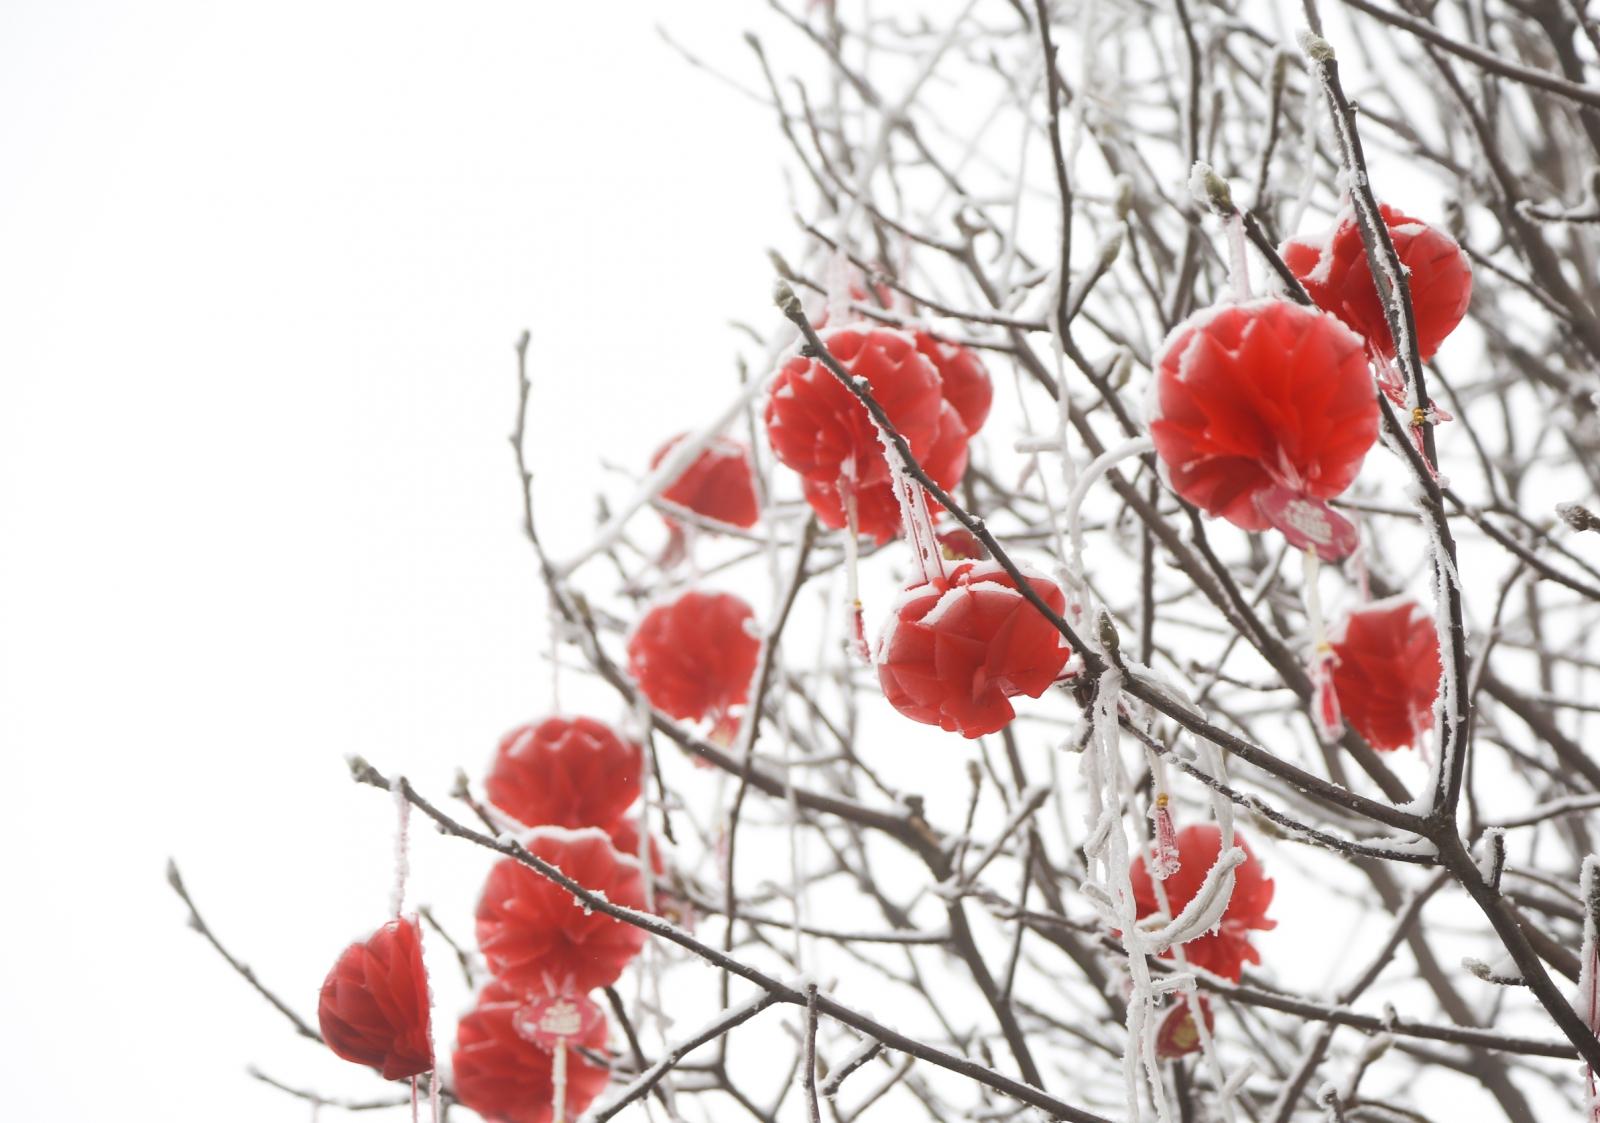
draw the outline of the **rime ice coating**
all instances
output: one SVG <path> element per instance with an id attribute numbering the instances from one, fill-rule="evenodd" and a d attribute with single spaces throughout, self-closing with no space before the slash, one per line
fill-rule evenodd
<path id="1" fill-rule="evenodd" d="M 1249 941 L 1250 930 L 1271 930 L 1277 923 L 1266 915 L 1274 895 L 1274 882 L 1264 874 L 1261 864 L 1241 836 L 1235 832 L 1234 845 L 1243 850 L 1247 858 L 1234 872 L 1234 890 L 1217 928 L 1181 944 L 1187 963 L 1236 982 L 1241 978 L 1243 963 L 1260 963 L 1260 955 Z M 1177 873 L 1161 881 L 1167 897 L 1169 915 L 1177 916 L 1199 891 L 1221 850 L 1221 830 L 1214 822 L 1189 826 L 1177 834 L 1180 865 Z M 1141 856 L 1132 862 L 1129 873 L 1139 919 L 1162 910 L 1146 860 Z M 1163 957 L 1173 957 L 1170 949 Z"/>

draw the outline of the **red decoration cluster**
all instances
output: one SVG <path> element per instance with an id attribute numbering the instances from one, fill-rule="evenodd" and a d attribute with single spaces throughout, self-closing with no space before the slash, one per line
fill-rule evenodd
<path id="1" fill-rule="evenodd" d="M 882 690 L 893 707 L 912 719 L 972 738 L 999 731 L 1015 716 L 1009 698 L 1021 695 L 1038 698 L 1056 679 L 1071 654 L 1058 630 L 1020 591 L 1007 572 L 994 562 L 965 562 L 953 568 L 944 578 L 906 589 L 879 643 L 876 658 Z M 1065 612 L 1065 598 L 1058 586 L 1043 576 L 1024 574 L 1030 587 L 1058 614 Z"/>
<path id="2" fill-rule="evenodd" d="M 586 992 L 615 982 L 644 944 L 643 930 L 579 905 L 566 890 L 519 861 L 505 859 L 491 868 L 476 909 L 476 939 L 494 979 L 480 992 L 476 1006 L 459 1023 L 453 1065 L 457 1097 L 492 1123 L 547 1123 L 552 1117 L 556 1050 L 566 1049 L 566 1119 L 576 1118 L 606 1085 L 609 1073 L 574 1050 L 578 1046 L 603 1052 L 608 1037 L 605 1016 Z M 627 813 L 641 789 L 642 749 L 594 719 L 553 717 L 514 729 L 501 740 L 485 787 L 494 806 L 533 828 L 521 840 L 528 852 L 615 904 L 643 910 L 647 904 L 638 823 Z M 553 1030 L 539 1020 L 557 1006 L 572 1016 Z M 658 873 L 662 858 L 653 838 L 647 848 Z"/>
<path id="3" fill-rule="evenodd" d="M 1253 532 L 1276 526 L 1298 548 L 1314 548 L 1326 561 L 1345 556 L 1358 544 L 1354 528 L 1326 504 L 1352 484 L 1377 433 L 1377 408 L 1363 341 L 1334 317 L 1282 299 L 1267 299 L 1212 308 L 1188 319 L 1173 332 L 1158 359 L 1150 426 L 1155 448 L 1175 492 L 1203 510 Z"/>
<path id="4" fill-rule="evenodd" d="M 341 955 L 320 990 L 318 1013 L 321 1032 L 330 1049 L 342 1059 L 373 1067 L 387 1079 L 413 1078 L 434 1068 L 430 1031 L 430 998 L 418 927 L 414 919 L 400 918 L 387 923 L 366 940 L 351 944 Z"/>
<path id="5" fill-rule="evenodd" d="M 1348 614 L 1333 628 L 1328 639 L 1333 652 L 1332 686 L 1345 719 L 1373 748 L 1385 751 L 1414 746 L 1422 741 L 1432 727 L 1434 702 L 1438 694 L 1442 670 L 1439 639 L 1435 621 L 1416 602 L 1402 597 L 1369 604 Z"/>
<path id="6" fill-rule="evenodd" d="M 764 411 L 769 439 L 778 459 L 801 475 L 804 496 L 825 526 L 846 528 L 853 508 L 857 530 L 882 544 L 901 531 L 902 518 L 883 444 L 867 409 L 819 361 L 799 354 L 780 368 Z M 940 340 L 926 332 L 909 332 L 855 323 L 827 331 L 822 338 L 829 351 L 852 376 L 866 380 L 872 394 L 930 478 L 947 490 L 957 486 L 966 470 L 969 442 L 988 417 L 993 392 L 990 374 L 972 349 Z"/>
<path id="7" fill-rule="evenodd" d="M 627 644 L 630 674 L 653 706 L 679 721 L 709 719 L 725 729 L 735 710 L 745 704 L 761 646 L 753 630 L 753 612 L 748 604 L 733 594 L 690 591 L 651 609 L 638 624 Z"/>
<path id="8" fill-rule="evenodd" d="M 1274 885 L 1243 838 L 1235 831 L 1234 844 L 1245 852 L 1247 860 L 1236 869 L 1233 893 L 1217 928 L 1181 945 L 1187 962 L 1235 982 L 1240 980 L 1244 963 L 1260 963 L 1260 956 L 1249 940 L 1251 930 L 1271 930 L 1277 923 L 1266 915 L 1274 896 Z M 1178 869 L 1161 880 L 1169 908 L 1163 910 L 1145 857 L 1134 859 L 1129 872 L 1139 919 L 1162 910 L 1174 917 L 1195 897 L 1221 850 L 1221 834 L 1219 826 L 1209 823 L 1190 826 L 1177 833 Z M 1164 958 L 1174 957 L 1170 948 Z"/>
<path id="9" fill-rule="evenodd" d="M 1282 258 L 1318 306 L 1338 317 L 1362 337 L 1375 356 L 1392 360 L 1397 350 L 1369 266 L 1355 212 L 1346 209 L 1332 230 L 1318 237 L 1290 239 L 1280 248 Z M 1470 301 L 1472 282 L 1470 263 L 1452 237 L 1387 205 L 1380 205 L 1381 214 L 1406 275 L 1414 312 L 1417 345 L 1421 360 L 1428 360 L 1464 317 Z"/>
<path id="10" fill-rule="evenodd" d="M 759 519 L 759 501 L 748 448 L 742 443 L 728 438 L 718 437 L 710 441 L 694 460 L 661 495 L 663 499 L 688 509 L 706 518 L 740 528 L 751 528 Z M 665 443 L 652 457 L 651 468 L 655 469 L 687 434 L 678 434 Z"/>

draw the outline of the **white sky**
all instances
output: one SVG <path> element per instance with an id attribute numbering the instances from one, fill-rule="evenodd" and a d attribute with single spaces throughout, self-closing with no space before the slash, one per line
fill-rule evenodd
<path id="1" fill-rule="evenodd" d="M 744 64 L 748 3 L 276 3 L 15 1 L 0 8 L 0 762 L 6 793 L 0 821 L 0 1037 L 11 1118 L 64 1121 L 304 1118 L 303 1109 L 242 1075 L 247 1061 L 336 1092 L 375 1088 L 291 1033 L 184 928 L 162 866 L 174 854 L 215 928 L 306 1014 L 337 950 L 383 918 L 390 869 L 387 800 L 346 780 L 342 756 L 355 750 L 443 791 L 456 765 L 479 766 L 502 730 L 532 714 L 545 688 L 535 651 L 542 606 L 518 528 L 515 480 L 505 442 L 514 403 L 511 342 L 524 325 L 534 330 L 539 412 L 531 449 L 548 526 L 588 519 L 597 455 L 635 462 L 733 382 L 731 316 L 769 317 L 767 247 L 790 236 L 776 130 L 761 109 L 682 62 L 653 33 L 658 18 L 699 52 Z M 465 918 L 477 884 L 435 875 L 426 895 Z M 434 862 L 483 860 L 436 844 L 418 854 L 420 884 Z"/>

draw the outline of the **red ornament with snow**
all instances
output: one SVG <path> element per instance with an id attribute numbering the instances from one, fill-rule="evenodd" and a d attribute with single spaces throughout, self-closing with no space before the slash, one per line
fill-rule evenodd
<path id="1" fill-rule="evenodd" d="M 954 567 L 948 574 L 905 590 L 878 645 L 876 658 L 882 690 L 890 704 L 910 718 L 973 738 L 1000 730 L 1015 716 L 1009 698 L 1021 695 L 1037 698 L 1056 680 L 1071 653 L 1059 631 L 1021 592 L 997 562 L 967 562 Z M 1023 573 L 1030 586 L 1058 615 L 1065 611 L 1065 599 L 1059 587 L 1046 577 Z"/>
<path id="2" fill-rule="evenodd" d="M 857 533 L 873 538 L 880 546 L 895 537 L 902 530 L 902 513 L 892 480 L 886 478 L 874 484 L 842 489 L 835 483 L 809 479 L 802 479 L 802 493 L 822 524 L 833 530 L 848 526 L 846 504 L 849 498 L 854 498 Z M 968 464 L 968 431 L 955 407 L 947 401 L 941 405 L 939 433 L 919 464 L 929 477 L 948 492 L 959 484 Z M 943 510 L 930 498 L 928 502 L 930 517 L 937 519 Z"/>
<path id="3" fill-rule="evenodd" d="M 491 869 L 476 910 L 477 940 L 492 973 L 525 995 L 582 992 L 614 983 L 645 942 L 644 930 L 583 906 L 562 887 L 513 859 L 504 859 Z M 638 860 L 618 853 L 607 834 L 595 828 L 576 831 L 544 828 L 531 832 L 524 844 L 528 850 L 589 890 L 603 894 L 611 903 L 641 911 L 646 905 Z"/>
<path id="4" fill-rule="evenodd" d="M 983 560 L 989 556 L 987 549 L 975 535 L 964 527 L 956 526 L 940 532 L 935 536 L 942 556 L 946 561 L 974 560 Z"/>
<path id="5" fill-rule="evenodd" d="M 1352 484 L 1377 433 L 1377 407 L 1362 340 L 1332 316 L 1284 300 L 1269 299 L 1216 307 L 1197 314 L 1175 329 L 1159 356 L 1151 409 L 1151 437 L 1174 491 L 1201 509 L 1253 532 L 1276 526 L 1295 547 L 1314 550 L 1325 560 L 1338 560 L 1358 544 L 1355 528 L 1326 504 Z"/>
<path id="6" fill-rule="evenodd" d="M 840 487 L 852 484 L 858 488 L 888 479 L 889 470 L 875 424 L 865 406 L 818 360 L 797 354 L 778 371 L 765 406 L 765 419 L 770 442 L 777 459 L 806 478 Z M 872 395 L 920 462 L 938 435 L 942 402 L 940 376 L 933 363 L 916 349 L 914 338 L 903 331 L 853 324 L 823 332 L 822 342 L 850 375 L 867 381 Z"/>
<path id="7" fill-rule="evenodd" d="M 744 705 L 759 656 L 760 642 L 753 633 L 753 611 L 747 603 L 733 594 L 689 591 L 669 602 L 653 607 L 639 623 L 628 642 L 629 672 L 653 706 L 679 721 L 709 719 L 723 726 L 734 708 Z"/>
<path id="8" fill-rule="evenodd" d="M 319 1026 L 329 1048 L 341 1058 L 378 1069 L 387 1080 L 414 1077 L 434 1068 L 430 1032 L 430 999 L 419 930 L 414 919 L 400 918 L 387 923 L 366 940 L 351 944 L 342 954 L 321 988 L 318 1007 Z"/>
<path id="9" fill-rule="evenodd" d="M 742 442 L 723 437 L 712 439 L 675 481 L 661 492 L 662 498 L 714 521 L 745 529 L 755 525 L 759 517 L 759 504 L 754 473 L 747 448 Z M 651 469 L 657 468 L 687 434 L 678 434 L 658 449 L 651 460 Z M 669 525 L 677 525 L 669 518 Z"/>
<path id="10" fill-rule="evenodd" d="M 1171 1059 L 1195 1053 L 1201 1049 L 1201 1036 L 1193 1012 L 1194 1005 L 1198 1007 L 1208 1033 L 1214 1029 L 1215 1019 L 1209 1000 L 1203 995 L 1190 996 L 1180 995 L 1171 1007 L 1158 1028 L 1155 1045 L 1157 1057 Z"/>
<path id="11" fill-rule="evenodd" d="M 1438 694 L 1442 670 L 1439 640 L 1435 622 L 1414 600 L 1393 598 L 1353 610 L 1330 630 L 1329 642 L 1333 653 L 1332 686 L 1345 719 L 1375 749 L 1386 751 L 1423 744 L 1433 725 L 1433 706 Z"/>
<path id="12" fill-rule="evenodd" d="M 1280 248 L 1283 259 L 1318 306 L 1335 315 L 1363 337 L 1376 357 L 1393 359 L 1396 349 L 1372 275 L 1354 210 L 1346 209 L 1332 230 L 1316 237 L 1291 239 Z M 1387 205 L 1380 205 L 1380 211 L 1406 275 L 1414 312 L 1419 357 L 1427 361 L 1463 318 L 1470 302 L 1472 279 L 1470 262 L 1452 237 Z"/>
<path id="13" fill-rule="evenodd" d="M 1235 982 L 1240 979 L 1244 962 L 1260 963 L 1260 955 L 1248 940 L 1251 930 L 1271 930 L 1277 923 L 1266 915 L 1274 895 L 1274 884 L 1240 834 L 1235 831 L 1234 844 L 1246 853 L 1246 861 L 1236 868 L 1233 893 L 1217 928 L 1181 945 L 1187 962 Z M 1177 833 L 1178 870 L 1162 880 L 1168 903 L 1167 915 L 1176 916 L 1195 897 L 1221 850 L 1221 830 L 1214 822 L 1190 826 Z M 1138 918 L 1162 911 L 1145 857 L 1135 859 L 1129 870 Z M 1170 948 L 1162 957 L 1174 957 Z"/>
<path id="14" fill-rule="evenodd" d="M 956 410 L 968 434 L 974 435 L 983 427 L 992 406 L 993 386 L 989 372 L 974 350 L 964 345 L 941 340 L 925 331 L 919 331 L 914 336 L 917 350 L 930 360 L 940 375 L 942 397 Z"/>
<path id="15" fill-rule="evenodd" d="M 549 1020 L 552 1003 L 530 1004 L 521 994 L 498 979 L 484 987 L 473 1010 L 460 1020 L 453 1059 L 454 1089 L 461 1102 L 492 1123 L 549 1123 L 554 1115 L 556 1039 L 542 1031 L 541 1022 Z M 576 1025 L 576 1034 L 564 1036 L 565 1072 L 564 1118 L 571 1120 L 580 1116 L 607 1085 L 610 1071 L 586 1058 L 576 1046 L 603 1054 L 608 1036 L 605 1015 L 588 999 L 568 997 L 564 1000 L 579 1012 L 559 1029 Z"/>
<path id="16" fill-rule="evenodd" d="M 553 717 L 514 729 L 503 737 L 485 785 L 488 798 L 494 805 L 528 826 L 550 825 L 573 828 L 591 826 L 610 827 L 639 796 L 642 765 L 641 747 L 618 736 L 609 726 L 588 717 L 569 718 Z"/>

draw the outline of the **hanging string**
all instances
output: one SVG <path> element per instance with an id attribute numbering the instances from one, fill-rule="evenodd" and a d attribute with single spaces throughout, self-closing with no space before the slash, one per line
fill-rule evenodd
<path id="1" fill-rule="evenodd" d="M 394 860 L 395 872 L 390 904 L 391 914 L 397 919 L 401 917 L 409 871 L 408 843 L 410 804 L 405 794 L 406 785 L 403 777 L 397 777 L 391 787 L 391 794 L 396 811 L 397 821 L 394 849 Z"/>

